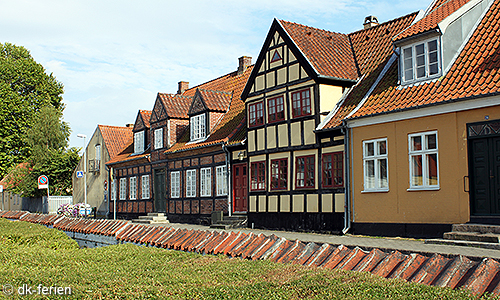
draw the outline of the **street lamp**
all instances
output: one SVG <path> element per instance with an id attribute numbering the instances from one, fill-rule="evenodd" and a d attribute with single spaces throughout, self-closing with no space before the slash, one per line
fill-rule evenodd
<path id="1" fill-rule="evenodd" d="M 85 209 L 84 207 L 85 213 L 85 218 L 87 215 L 87 191 L 86 176 L 87 178 L 86 169 L 86 163 L 87 165 L 86 158 L 86 145 L 85 141 L 87 136 L 84 134 L 77 134 L 78 139 L 79 138 L 83 138 L 84 143 L 83 152 L 84 150 L 83 156 L 84 174 L 84 197 Z"/>

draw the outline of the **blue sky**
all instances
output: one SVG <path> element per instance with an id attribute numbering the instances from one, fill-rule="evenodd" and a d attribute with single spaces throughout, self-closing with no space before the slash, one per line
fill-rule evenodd
<path id="1" fill-rule="evenodd" d="M 69 122 L 71 129 L 70 146 L 83 147 L 83 141 L 75 136 L 80 133 L 91 137 L 98 124 L 123 126 L 127 123 L 133 123 L 139 109 L 151 110 L 158 92 L 176 93 L 178 81 L 189 81 L 191 87 L 236 70 L 239 56 L 248 55 L 256 59 L 273 19 L 281 19 L 336 32 L 347 33 L 361 29 L 364 18 L 369 15 L 373 15 L 383 22 L 420 10 L 425 10 L 431 1 L 374 0 L 370 1 L 338 0 L 269 0 L 239 1 L 233 0 L 211 1 L 185 0 L 181 1 L 75 0 L 71 1 L 55 0 L 0 0 L 0 43 L 10 42 L 28 48 L 36 61 L 40 63 L 64 85 L 65 121 Z"/>

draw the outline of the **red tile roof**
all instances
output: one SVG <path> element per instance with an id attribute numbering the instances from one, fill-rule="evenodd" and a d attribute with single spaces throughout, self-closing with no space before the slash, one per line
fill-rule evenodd
<path id="1" fill-rule="evenodd" d="M 132 127 L 106 126 L 108 125 L 98 125 L 98 127 L 104 140 L 104 144 L 108 152 L 111 160 L 120 152 L 127 142 L 129 140 L 133 137 Z"/>
<path id="2" fill-rule="evenodd" d="M 349 34 L 359 69 L 363 77 L 358 83 L 350 92 L 345 100 L 339 104 L 341 104 L 335 114 L 326 125 L 323 129 L 338 127 L 341 123 L 342 119 L 350 113 L 354 109 L 369 90 L 386 64 L 393 53 L 392 38 L 397 34 L 406 28 L 411 25 L 418 13 L 413 13 L 408 15 L 383 23 L 371 28 L 362 30 Z"/>
<path id="3" fill-rule="evenodd" d="M 192 101 L 192 97 L 185 96 L 177 94 L 158 93 L 158 96 L 161 100 L 167 113 L 169 118 L 188 118 L 188 111 Z"/>
<path id="4" fill-rule="evenodd" d="M 139 114 L 140 114 L 143 120 L 144 124 L 146 128 L 150 128 L 150 120 L 152 112 L 153 111 L 147 110 L 139 110 Z"/>
<path id="5" fill-rule="evenodd" d="M 420 20 L 402 32 L 394 38 L 394 41 L 398 41 L 411 36 L 438 29 L 438 23 L 440 22 L 457 10 L 465 4 L 471 0 L 449 0 L 447 1 L 441 1 L 437 2 L 431 10 Z"/>
<path id="6" fill-rule="evenodd" d="M 359 77 L 357 70 L 348 36 L 344 34 L 332 32 L 278 19 L 278 22 L 288 34 L 293 41 L 306 57 L 317 72 L 320 75 L 341 79 L 355 80 Z"/>
<path id="7" fill-rule="evenodd" d="M 124 146 L 118 154 L 113 158 L 106 162 L 106 165 L 111 165 L 124 162 L 141 159 L 143 158 L 148 160 L 149 162 L 149 149 L 146 149 L 143 154 L 134 155 L 134 149 L 133 140 L 134 142 L 133 135 L 125 144 Z"/>
<path id="8" fill-rule="evenodd" d="M 172 153 L 205 147 L 208 147 L 224 143 L 224 142 L 233 143 L 241 142 L 246 136 L 245 105 L 240 96 L 254 66 L 250 66 L 241 74 L 234 72 L 211 81 L 189 90 L 183 94 L 193 93 L 192 89 L 208 90 L 205 88 L 226 88 L 218 91 L 228 93 L 232 93 L 233 96 L 231 100 L 229 109 L 209 135 L 207 139 L 202 142 L 194 143 L 189 143 L 190 139 L 190 133 L 187 129 L 178 142 L 169 149 L 164 152 L 168 154 Z M 244 129 L 244 134 L 241 133 Z"/>
<path id="9" fill-rule="evenodd" d="M 207 107 L 208 110 L 212 110 L 217 111 L 226 112 L 229 107 L 230 101 L 231 103 L 232 93 L 228 92 L 210 90 L 202 89 L 198 89 L 199 93 Z"/>
<path id="10" fill-rule="evenodd" d="M 398 70 L 396 62 L 392 65 L 388 72 L 361 108 L 356 111 L 351 117 L 353 118 L 415 108 L 454 101 L 466 100 L 500 93 L 500 39 L 498 39 L 498 33 L 500 26 L 500 1 L 496 0 L 487 13 L 448 72 L 440 79 L 411 86 L 399 87 L 398 82 Z"/>

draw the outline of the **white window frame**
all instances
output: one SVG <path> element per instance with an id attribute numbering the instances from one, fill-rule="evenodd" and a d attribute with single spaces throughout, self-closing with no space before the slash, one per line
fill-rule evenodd
<path id="1" fill-rule="evenodd" d="M 154 130 L 154 148 L 155 150 L 163 148 L 163 128 L 158 128 Z"/>
<path id="2" fill-rule="evenodd" d="M 136 200 L 137 198 L 137 177 L 134 176 L 129 178 L 129 199 L 132 200 Z"/>
<path id="3" fill-rule="evenodd" d="M 216 169 L 216 178 L 217 192 L 217 196 L 224 196 L 228 195 L 228 185 L 227 170 L 226 165 L 222 165 L 224 166 L 217 166 Z"/>
<path id="4" fill-rule="evenodd" d="M 206 137 L 206 120 L 204 112 L 203 114 L 198 115 L 190 117 L 190 133 L 191 141 L 194 141 L 202 139 Z"/>
<path id="5" fill-rule="evenodd" d="M 117 192 L 116 179 L 111 181 L 111 199 L 112 201 L 116 200 Z"/>
<path id="6" fill-rule="evenodd" d="M 186 197 L 196 197 L 196 169 L 191 169 L 193 170 L 186 170 Z"/>
<path id="7" fill-rule="evenodd" d="M 144 151 L 145 142 L 144 141 L 144 131 L 134 132 L 134 154 L 141 153 Z"/>
<path id="8" fill-rule="evenodd" d="M 126 178 L 120 178 L 120 182 L 119 199 L 121 200 L 125 200 L 126 198 Z"/>
<path id="9" fill-rule="evenodd" d="M 209 197 L 213 194 L 211 194 L 212 187 L 211 172 L 211 168 L 201 168 L 200 171 L 200 196 L 203 197 Z"/>
<path id="10" fill-rule="evenodd" d="M 439 159 L 438 136 L 437 131 L 430 131 L 426 132 L 408 134 L 408 143 L 409 165 L 409 191 L 416 190 L 436 190 L 440 189 L 439 180 Z M 414 172 L 414 165 L 411 158 L 416 156 L 421 156 L 422 167 L 422 184 L 415 184 L 413 176 Z M 436 155 L 436 184 L 430 184 L 429 181 L 430 174 L 429 165 L 429 157 L 434 154 Z M 431 135 L 435 135 L 436 149 L 428 149 L 426 137 Z M 420 137 L 421 141 L 421 150 L 413 150 L 412 139 L 415 137 Z"/>
<path id="11" fill-rule="evenodd" d="M 363 163 L 364 185 L 364 192 L 385 192 L 389 191 L 388 148 L 387 138 L 382 138 L 371 140 L 363 141 L 362 149 L 363 153 Z M 380 171 L 382 163 L 385 159 L 386 171 L 386 182 L 384 186 L 382 179 L 382 175 Z M 369 184 L 371 180 L 368 175 L 369 171 L 369 163 L 373 161 L 374 175 L 373 180 L 373 184 Z M 379 152 L 380 148 L 378 147 L 381 142 L 385 142 L 385 154 Z M 373 154 L 368 153 L 368 144 L 373 144 Z"/>
<path id="12" fill-rule="evenodd" d="M 429 39 L 407 46 L 401 48 L 400 70 L 401 78 L 401 83 L 407 84 L 415 82 L 424 81 L 430 79 L 439 77 L 442 73 L 441 52 L 441 45 L 439 37 L 436 37 Z M 429 50 L 429 43 L 434 42 L 432 41 L 436 41 L 437 48 L 435 52 L 437 56 L 437 73 L 430 75 L 429 65 L 430 67 L 429 59 L 430 55 Z M 417 59 L 416 48 L 422 45 L 424 46 L 424 53 L 423 57 L 425 61 L 423 65 L 425 69 L 425 76 L 417 77 L 417 69 L 418 65 Z M 408 79 L 406 77 L 406 70 L 410 70 L 405 66 L 408 61 L 409 57 L 404 55 L 408 49 L 411 51 L 411 66 L 412 78 Z"/>
<path id="13" fill-rule="evenodd" d="M 171 198 L 180 198 L 180 171 L 174 171 L 170 173 L 171 183 Z"/>
<path id="14" fill-rule="evenodd" d="M 150 197 L 150 176 L 148 175 L 142 175 L 141 180 L 141 199 L 149 199 Z"/>

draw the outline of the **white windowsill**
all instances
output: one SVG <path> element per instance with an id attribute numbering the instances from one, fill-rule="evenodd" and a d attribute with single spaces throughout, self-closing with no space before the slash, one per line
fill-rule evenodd
<path id="1" fill-rule="evenodd" d="M 411 192 L 414 191 L 435 191 L 440 190 L 440 187 L 438 186 L 433 186 L 429 187 L 412 187 L 407 189 L 407 191 Z"/>
<path id="2" fill-rule="evenodd" d="M 360 192 L 362 193 L 385 193 L 389 192 L 389 189 L 375 189 L 373 190 L 364 190 Z"/>

